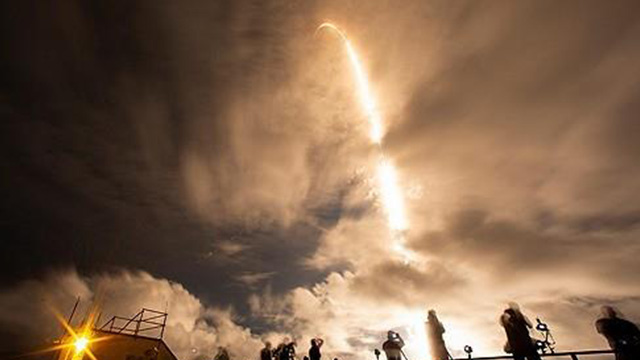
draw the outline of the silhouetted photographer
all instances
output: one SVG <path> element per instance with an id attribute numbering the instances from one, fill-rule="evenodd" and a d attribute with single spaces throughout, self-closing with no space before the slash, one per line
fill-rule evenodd
<path id="1" fill-rule="evenodd" d="M 309 356 L 309 360 L 320 360 L 321 358 L 321 354 L 320 349 L 322 346 L 324 342 L 321 338 L 315 338 L 311 340 L 311 347 L 308 352 Z"/>
<path id="2" fill-rule="evenodd" d="M 273 352 L 273 360 L 291 360 L 295 359 L 295 350 L 296 342 L 294 341 L 289 342 L 286 339 L 283 343 L 279 344 L 277 348 Z"/>
<path id="3" fill-rule="evenodd" d="M 296 348 L 297 344 L 295 341 L 291 341 L 291 342 L 285 345 L 283 351 L 280 356 L 280 360 L 295 360 L 296 356 L 296 351 L 295 346 Z"/>
<path id="4" fill-rule="evenodd" d="M 504 327 L 507 337 L 507 342 L 504 351 L 513 355 L 514 360 L 540 360 L 535 343 L 530 336 L 529 331 L 533 327 L 530 321 L 521 313 L 517 304 L 513 303 L 504 312 L 500 319 L 500 324 Z"/>
<path id="5" fill-rule="evenodd" d="M 385 353 L 388 360 L 402 360 L 402 356 L 403 354 L 402 349 L 405 344 L 403 340 L 397 332 L 392 331 L 388 331 L 387 340 L 383 343 L 382 348 Z"/>
<path id="6" fill-rule="evenodd" d="M 637 326 L 633 323 L 620 317 L 620 315 L 615 309 L 610 306 L 602 306 L 603 317 L 597 320 L 595 324 L 597 331 L 605 337 L 609 343 L 611 348 L 615 352 L 617 360 L 636 360 L 640 359 L 640 331 Z"/>

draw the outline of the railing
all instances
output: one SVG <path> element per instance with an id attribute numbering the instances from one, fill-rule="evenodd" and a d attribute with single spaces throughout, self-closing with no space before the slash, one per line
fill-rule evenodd
<path id="1" fill-rule="evenodd" d="M 540 355 L 541 358 L 552 358 L 563 357 L 568 358 L 572 360 L 579 360 L 583 359 L 587 360 L 589 356 L 598 355 L 615 355 L 614 350 L 587 350 L 585 351 L 574 351 L 560 352 L 541 354 Z M 513 359 L 512 355 L 493 356 L 485 357 L 474 357 L 470 354 L 468 357 L 464 357 L 455 359 L 452 360 L 494 360 Z"/>
<path id="2" fill-rule="evenodd" d="M 99 330 L 120 334 L 127 334 L 136 336 L 140 335 L 149 336 L 156 329 L 156 337 L 162 339 L 166 325 L 168 314 L 164 312 L 143 308 L 142 310 L 130 318 L 114 316 L 100 327 Z"/>

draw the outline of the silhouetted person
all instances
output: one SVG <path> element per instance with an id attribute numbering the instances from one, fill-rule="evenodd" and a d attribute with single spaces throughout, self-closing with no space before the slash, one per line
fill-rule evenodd
<path id="1" fill-rule="evenodd" d="M 282 358 L 282 356 L 285 350 L 285 343 L 280 343 L 272 352 L 272 358 L 275 360 L 281 360 Z"/>
<path id="2" fill-rule="evenodd" d="M 261 350 L 260 355 L 260 359 L 263 360 L 272 360 L 273 356 L 273 352 L 272 347 L 270 342 L 265 342 L 265 347 Z"/>
<path id="3" fill-rule="evenodd" d="M 404 346 L 404 342 L 398 333 L 392 331 L 388 331 L 387 339 L 382 346 L 388 360 L 402 360 L 402 347 Z"/>
<path id="4" fill-rule="evenodd" d="M 321 358 L 321 354 L 320 349 L 322 346 L 324 342 L 321 338 L 315 338 L 311 340 L 311 347 L 308 352 L 309 356 L 309 360 L 320 360 Z"/>
<path id="5" fill-rule="evenodd" d="M 640 359 L 640 331 L 637 326 L 633 323 L 620 317 L 619 313 L 615 309 L 610 306 L 602 306 L 603 317 L 597 320 L 595 324 L 597 331 L 605 337 L 609 343 L 611 348 L 615 352 L 617 360 L 636 360 Z"/>
<path id="6" fill-rule="evenodd" d="M 429 310 L 426 325 L 426 329 L 429 346 L 432 360 L 446 360 L 450 359 L 450 356 L 444 342 L 443 335 L 446 332 L 442 324 L 437 317 L 435 310 Z"/>
<path id="7" fill-rule="evenodd" d="M 512 353 L 514 360 L 524 360 L 525 358 L 529 360 L 539 360 L 540 358 L 534 342 L 529 334 L 529 330 L 533 327 L 531 323 L 520 311 L 517 304 L 510 304 L 510 307 L 505 310 L 500 319 L 500 323 L 504 327 L 508 341 L 504 351 Z"/>
<path id="8" fill-rule="evenodd" d="M 295 349 L 296 343 L 297 342 L 293 341 L 283 346 L 282 350 L 279 355 L 279 360 L 291 360 L 295 359 Z"/>
<path id="9" fill-rule="evenodd" d="M 230 360 L 230 358 L 226 348 L 222 347 L 218 347 L 218 351 L 214 358 L 214 360 Z"/>

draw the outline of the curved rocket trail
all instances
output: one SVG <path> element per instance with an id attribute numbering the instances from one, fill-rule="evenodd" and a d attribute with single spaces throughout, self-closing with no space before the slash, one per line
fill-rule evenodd
<path id="1" fill-rule="evenodd" d="M 380 116 L 377 110 L 374 98 L 371 93 L 367 78 L 357 54 L 346 35 L 336 26 L 330 23 L 323 23 L 316 29 L 319 31 L 325 28 L 335 31 L 343 41 L 345 45 L 354 73 L 360 99 L 364 108 L 371 127 L 370 132 L 370 137 L 373 142 L 380 145 L 383 136 L 381 120 Z"/>
<path id="2" fill-rule="evenodd" d="M 348 54 L 357 86 L 359 97 L 367 117 L 370 127 L 369 135 L 372 142 L 377 145 L 380 151 L 380 161 L 378 165 L 377 174 L 381 197 L 387 216 L 388 226 L 397 235 L 408 229 L 408 223 L 405 215 L 404 202 L 394 166 L 390 161 L 385 158 L 382 145 L 383 133 L 382 119 L 378 111 L 375 99 L 371 92 L 366 74 L 354 48 L 344 32 L 334 24 L 326 22 L 317 27 L 316 32 L 325 29 L 334 31 L 342 39 Z M 394 249 L 403 256 L 406 262 L 411 256 L 410 251 L 405 248 L 403 238 L 400 236 L 395 238 Z"/>

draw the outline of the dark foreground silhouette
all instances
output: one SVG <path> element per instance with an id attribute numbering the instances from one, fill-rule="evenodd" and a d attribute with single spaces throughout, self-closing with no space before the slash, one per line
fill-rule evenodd
<path id="1" fill-rule="evenodd" d="M 597 320 L 595 324 L 597 331 L 606 338 L 611 348 L 615 352 L 617 360 L 640 360 L 640 331 L 637 326 L 633 323 L 620 317 L 619 312 L 610 306 L 602 306 L 603 317 Z"/>
<path id="2" fill-rule="evenodd" d="M 540 352 L 551 351 L 551 355 L 575 357 L 577 353 L 584 354 L 602 354 L 611 352 L 601 350 L 565 353 L 554 353 L 553 348 L 555 341 L 548 343 L 548 339 L 535 341 L 530 335 L 530 331 L 534 328 L 531 322 L 520 310 L 516 303 L 511 303 L 508 308 L 504 310 L 500 318 L 500 324 L 504 329 L 507 340 L 504 348 L 505 352 L 512 354 L 514 360 L 541 360 Z M 598 332 L 606 338 L 617 360 L 640 360 L 640 330 L 635 324 L 622 318 L 619 312 L 609 306 L 602 306 L 603 316 L 595 322 L 595 326 Z M 430 354 L 429 360 L 452 360 L 444 340 L 445 327 L 439 320 L 435 310 L 429 310 L 425 325 Z M 296 360 L 296 341 L 284 341 L 273 350 L 271 343 L 265 341 L 265 346 L 260 352 L 260 360 Z M 402 350 L 406 343 L 396 331 L 388 331 L 386 341 L 381 345 L 387 360 L 409 360 Z M 310 341 L 308 356 L 304 356 L 304 360 L 322 360 L 321 348 L 325 342 L 320 338 L 315 338 Z M 219 348 L 214 360 L 229 360 L 229 355 L 225 348 Z M 539 331 L 546 331 L 547 337 L 551 336 L 547 325 L 538 320 Z M 473 350 L 470 346 L 466 346 L 465 350 L 470 358 Z M 377 360 L 381 354 L 378 349 L 374 349 L 374 354 Z"/>
<path id="3" fill-rule="evenodd" d="M 509 308 L 505 309 L 500 319 L 500 322 L 504 329 L 507 337 L 507 343 L 505 346 L 505 352 L 513 354 L 514 360 L 539 360 L 540 358 L 535 344 L 528 331 L 534 327 L 525 315 L 520 312 L 518 304 L 512 303 Z"/>
<path id="4" fill-rule="evenodd" d="M 402 356 L 403 354 L 402 349 L 405 344 L 403 340 L 397 332 L 392 331 L 388 331 L 387 339 L 382 346 L 388 360 L 402 360 Z"/>
<path id="5" fill-rule="evenodd" d="M 319 338 L 315 338 L 311 340 L 311 346 L 308 353 L 309 355 L 309 360 L 320 360 L 321 358 L 321 354 L 320 349 L 324 343 L 325 342 L 321 339 Z"/>
<path id="6" fill-rule="evenodd" d="M 442 335 L 446 332 L 444 327 L 437 317 L 435 310 L 428 310 L 428 317 L 426 325 L 426 331 L 432 360 L 447 360 L 451 358 L 451 357 L 446 347 L 445 342 Z"/>

